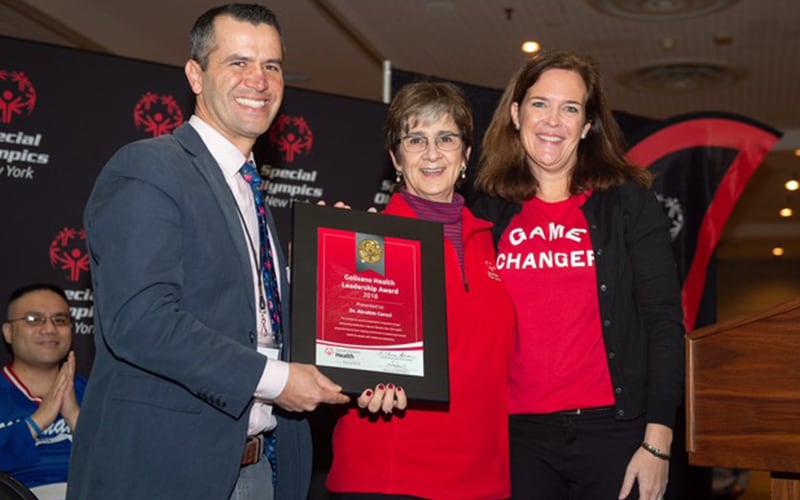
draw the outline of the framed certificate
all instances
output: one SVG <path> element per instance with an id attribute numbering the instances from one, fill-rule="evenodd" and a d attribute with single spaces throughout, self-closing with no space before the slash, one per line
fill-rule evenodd
<path id="1" fill-rule="evenodd" d="M 403 387 L 410 399 L 441 403 L 449 402 L 449 385 L 442 224 L 426 221 L 294 202 L 291 267 L 292 293 L 291 360 L 315 365 L 350 394 L 357 394 L 380 383 L 392 383 Z"/>

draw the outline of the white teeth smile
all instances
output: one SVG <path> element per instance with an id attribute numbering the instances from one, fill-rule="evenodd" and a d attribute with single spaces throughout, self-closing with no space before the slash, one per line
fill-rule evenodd
<path id="1" fill-rule="evenodd" d="M 423 174 L 430 175 L 438 174 L 444 172 L 445 168 L 421 168 L 420 170 Z"/>
<path id="2" fill-rule="evenodd" d="M 539 139 L 544 141 L 554 143 L 563 141 L 562 140 L 562 138 L 557 136 L 543 135 L 536 135 Z"/>
<path id="3" fill-rule="evenodd" d="M 236 98 L 236 102 L 242 105 L 257 108 L 263 108 L 266 104 L 266 100 L 260 100 L 244 98 Z"/>

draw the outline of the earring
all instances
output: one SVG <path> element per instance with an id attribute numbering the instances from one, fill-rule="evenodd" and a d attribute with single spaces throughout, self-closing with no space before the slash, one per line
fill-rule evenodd
<path id="1" fill-rule="evenodd" d="M 581 139 L 585 139 L 587 135 L 587 132 L 583 132 L 581 135 Z"/>
<path id="2" fill-rule="evenodd" d="M 396 170 L 396 183 L 399 184 L 402 182 L 402 174 L 401 170 Z"/>
<path id="3" fill-rule="evenodd" d="M 515 130 L 518 131 L 520 130 L 520 126 L 519 124 L 515 124 Z"/>
<path id="4" fill-rule="evenodd" d="M 462 180 L 466 179 L 466 165 L 463 165 L 461 169 L 461 172 L 460 177 Z"/>

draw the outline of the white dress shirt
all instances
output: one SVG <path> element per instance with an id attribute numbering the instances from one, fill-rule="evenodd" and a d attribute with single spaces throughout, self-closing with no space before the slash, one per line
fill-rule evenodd
<path id="1" fill-rule="evenodd" d="M 259 290 L 263 285 L 256 257 L 259 251 L 259 231 L 252 188 L 238 172 L 246 161 L 253 161 L 252 152 L 247 159 L 241 151 L 216 130 L 194 114 L 188 122 L 200 136 L 203 142 L 219 166 L 239 208 L 241 215 L 243 237 L 247 245 L 253 280 L 253 290 L 256 306 L 256 324 L 258 329 L 264 325 L 271 331 L 270 320 L 262 321 L 258 308 L 259 298 L 265 291 Z M 284 389 L 288 379 L 289 369 L 288 363 L 270 358 L 266 363 L 254 395 L 257 399 L 250 414 L 248 436 L 273 429 L 277 424 L 272 412 L 272 405 L 264 401 L 276 398 Z M 277 256 L 274 240 L 274 235 L 268 234 L 273 256 Z M 273 264 L 278 282 L 280 284 L 280 268 L 276 260 Z"/>

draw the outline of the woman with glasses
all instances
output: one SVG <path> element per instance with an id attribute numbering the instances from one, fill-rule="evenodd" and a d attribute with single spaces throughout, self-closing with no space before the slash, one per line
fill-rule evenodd
<path id="1" fill-rule="evenodd" d="M 464 96 L 453 84 L 437 82 L 418 82 L 403 87 L 391 102 L 386 123 L 386 147 L 394 164 L 400 188 L 391 198 L 384 213 L 443 223 L 450 381 L 450 405 L 407 405 L 403 388 L 382 384 L 361 394 L 357 406 L 338 419 L 333 436 L 333 464 L 326 484 L 336 499 L 421 498 L 494 499 L 509 497 L 507 418 L 507 374 L 515 319 L 512 305 L 495 270 L 490 224 L 473 216 L 464 206 L 464 198 L 454 190 L 458 181 L 465 178 L 466 164 L 471 150 L 472 118 Z M 379 416 L 369 413 L 381 408 L 387 413 Z"/>
<path id="2" fill-rule="evenodd" d="M 650 188 L 648 173 L 625 161 L 619 129 L 606 102 L 598 69 L 590 58 L 569 52 L 543 53 L 527 62 L 509 82 L 485 136 L 477 189 L 490 196 L 476 201 L 474 212 L 494 222 L 499 271 L 517 310 L 518 331 L 511 360 L 509 391 L 512 497 L 523 499 L 658 499 L 665 493 L 673 427 L 683 388 L 683 336 L 680 294 L 665 213 Z"/>

